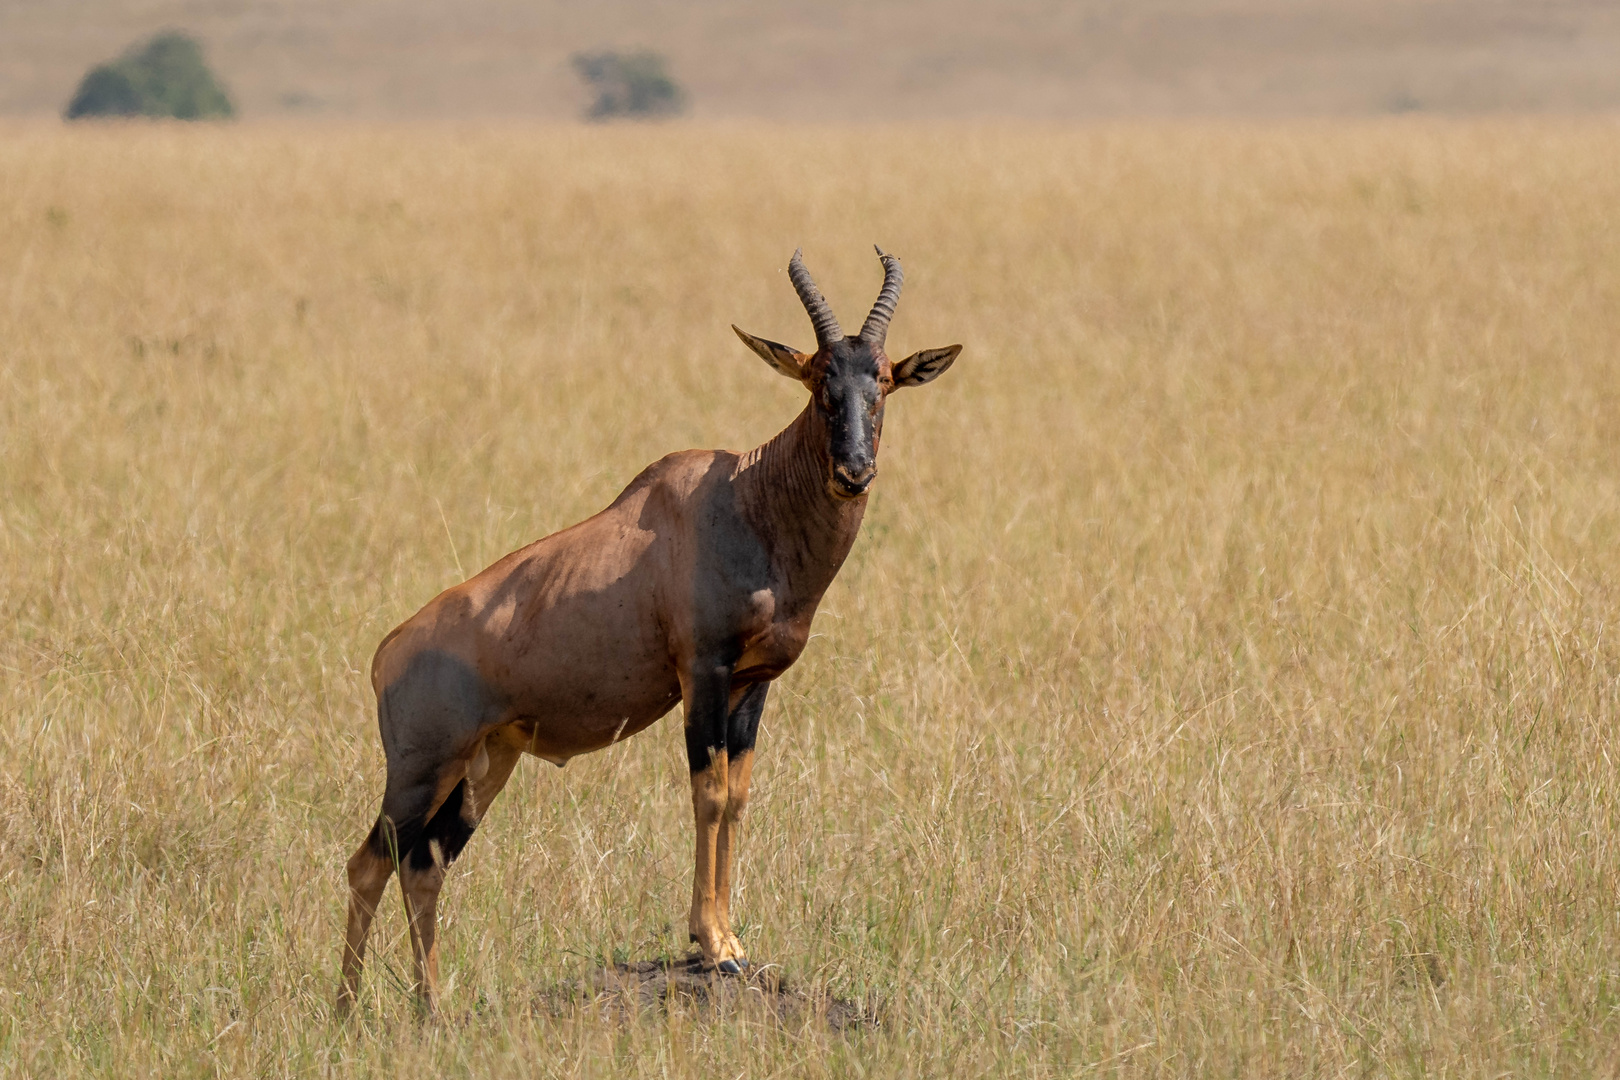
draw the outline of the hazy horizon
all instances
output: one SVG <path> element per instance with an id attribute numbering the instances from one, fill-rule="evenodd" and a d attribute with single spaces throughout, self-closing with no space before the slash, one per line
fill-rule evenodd
<path id="1" fill-rule="evenodd" d="M 0 8 L 0 117 L 58 116 L 86 70 L 161 29 L 178 29 L 198 37 L 245 119 L 308 117 L 333 120 L 572 119 L 590 98 L 567 61 L 578 50 L 649 49 L 663 53 L 688 96 L 690 118 L 848 122 L 982 119 L 1067 120 L 1096 118 L 1354 116 L 1417 111 L 1443 114 L 1599 112 L 1620 109 L 1620 4 L 1557 0 L 1531 7 L 1502 0 L 1367 0 L 1159 0 L 1152 2 L 1018 0 L 981 6 L 950 0 L 762 4 L 748 0 L 607 0 L 582 7 L 557 1 L 467 0 L 452 8 L 422 0 L 357 0 L 340 6 L 308 0 L 249 0 L 239 3 L 173 0 L 14 0 Z"/>

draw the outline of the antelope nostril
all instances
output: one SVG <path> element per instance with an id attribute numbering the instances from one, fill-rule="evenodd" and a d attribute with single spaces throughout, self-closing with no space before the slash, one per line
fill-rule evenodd
<path id="1" fill-rule="evenodd" d="M 858 471 L 853 471 L 841 464 L 834 467 L 830 486 L 834 489 L 834 493 L 849 497 L 857 497 L 864 494 L 870 486 L 876 472 L 875 466 L 868 466 Z"/>

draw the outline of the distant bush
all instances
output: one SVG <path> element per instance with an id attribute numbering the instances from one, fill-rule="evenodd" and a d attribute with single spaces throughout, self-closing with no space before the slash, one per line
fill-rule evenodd
<path id="1" fill-rule="evenodd" d="M 167 117 L 188 120 L 232 117 L 235 111 L 229 96 L 208 68 L 197 41 L 179 32 L 164 32 L 129 50 L 117 60 L 96 66 L 87 73 L 64 113 L 66 119 L 113 116 Z"/>
<path id="2" fill-rule="evenodd" d="M 657 53 L 645 51 L 625 54 L 615 52 L 583 53 L 572 56 L 572 64 L 580 76 L 598 95 L 585 113 L 589 119 L 604 120 L 618 117 L 651 118 L 678 114 L 684 106 L 684 92 L 666 72 L 664 57 Z"/>

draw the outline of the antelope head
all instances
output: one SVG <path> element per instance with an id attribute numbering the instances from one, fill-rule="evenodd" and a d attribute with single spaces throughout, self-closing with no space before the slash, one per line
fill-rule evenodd
<path id="1" fill-rule="evenodd" d="M 810 354 L 733 329 L 745 344 L 781 374 L 799 381 L 810 391 L 814 428 L 824 439 L 825 486 L 830 494 L 843 500 L 864 497 L 874 478 L 886 399 L 895 389 L 929 383 L 950 367 L 963 347 L 958 345 L 919 351 L 894 364 L 885 352 L 886 333 L 904 282 L 899 259 L 876 249 L 884 269 L 884 281 L 879 294 L 859 334 L 845 337 L 831 308 L 804 265 L 801 252 L 795 251 L 789 265 L 789 276 L 813 324 L 818 348 Z"/>

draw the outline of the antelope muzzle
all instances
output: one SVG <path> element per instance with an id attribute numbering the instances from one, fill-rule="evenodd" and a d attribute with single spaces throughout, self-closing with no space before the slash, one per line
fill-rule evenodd
<path id="1" fill-rule="evenodd" d="M 853 469 L 843 464 L 838 464 L 833 467 L 829 488 L 835 496 L 851 499 L 865 495 L 877 473 L 875 465 L 868 464 L 863 467 Z"/>

